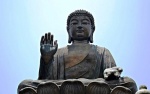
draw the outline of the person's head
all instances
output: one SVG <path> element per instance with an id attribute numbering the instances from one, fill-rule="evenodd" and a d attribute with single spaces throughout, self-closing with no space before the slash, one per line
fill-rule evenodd
<path id="1" fill-rule="evenodd" d="M 73 12 L 68 16 L 67 23 L 67 29 L 69 37 L 69 38 L 68 42 L 70 43 L 74 41 L 75 40 L 81 41 L 86 40 L 87 40 L 88 44 L 89 42 L 93 43 L 93 35 L 95 28 L 94 19 L 92 15 L 92 14 L 85 10 L 77 10 Z"/>

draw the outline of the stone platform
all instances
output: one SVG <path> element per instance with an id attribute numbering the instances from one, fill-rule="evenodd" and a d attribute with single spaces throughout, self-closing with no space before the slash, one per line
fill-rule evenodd
<path id="1" fill-rule="evenodd" d="M 95 79 L 86 79 L 82 78 L 80 79 L 76 79 L 58 80 L 25 80 L 19 85 L 18 90 L 18 94 L 135 94 L 136 91 L 132 89 L 136 87 L 134 83 L 129 83 L 131 82 L 126 83 L 124 79 L 117 80 L 111 81 L 105 81 L 105 80 L 101 78 Z M 33 93 L 21 93 L 23 92 L 27 92 L 30 91 Z"/>

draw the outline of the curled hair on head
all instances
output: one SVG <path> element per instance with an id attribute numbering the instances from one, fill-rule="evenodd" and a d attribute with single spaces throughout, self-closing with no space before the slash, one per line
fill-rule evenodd
<path id="1" fill-rule="evenodd" d="M 95 29 L 95 27 L 94 18 L 92 14 L 89 12 L 85 10 L 83 10 L 79 9 L 81 10 L 76 10 L 69 15 L 67 21 L 67 32 L 69 29 L 69 25 L 70 21 L 73 16 L 81 16 L 79 15 L 83 16 L 82 15 L 89 17 L 90 21 L 91 21 L 93 33 Z"/>
<path id="2" fill-rule="evenodd" d="M 91 28 L 93 33 L 95 30 L 95 24 L 93 15 L 89 12 L 85 10 L 83 10 L 79 9 L 81 10 L 76 10 L 69 15 L 67 21 L 67 31 L 69 31 L 69 27 L 71 18 L 74 16 L 87 16 L 90 20 L 92 27 Z M 89 39 L 90 42 L 93 43 L 93 34 L 92 34 Z M 68 43 L 71 43 L 72 40 L 69 35 L 69 38 Z"/>

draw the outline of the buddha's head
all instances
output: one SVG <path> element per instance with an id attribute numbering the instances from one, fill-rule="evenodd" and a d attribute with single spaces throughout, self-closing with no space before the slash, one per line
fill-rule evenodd
<path id="1" fill-rule="evenodd" d="M 74 42 L 75 40 L 83 42 L 81 41 L 88 41 L 86 42 L 90 43 L 88 42 L 93 43 L 93 35 L 95 28 L 94 19 L 92 15 L 92 14 L 85 10 L 77 10 L 73 12 L 68 16 L 67 23 L 67 29 L 69 37 L 68 43 Z"/>

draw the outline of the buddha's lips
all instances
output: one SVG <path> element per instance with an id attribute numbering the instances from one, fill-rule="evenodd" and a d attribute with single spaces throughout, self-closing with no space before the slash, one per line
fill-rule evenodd
<path id="1" fill-rule="evenodd" d="M 78 33 L 77 31 L 77 36 L 80 37 L 82 37 L 84 34 L 84 32 Z"/>
<path id="2" fill-rule="evenodd" d="M 83 33 L 85 31 L 83 30 L 76 30 L 77 33 Z"/>

